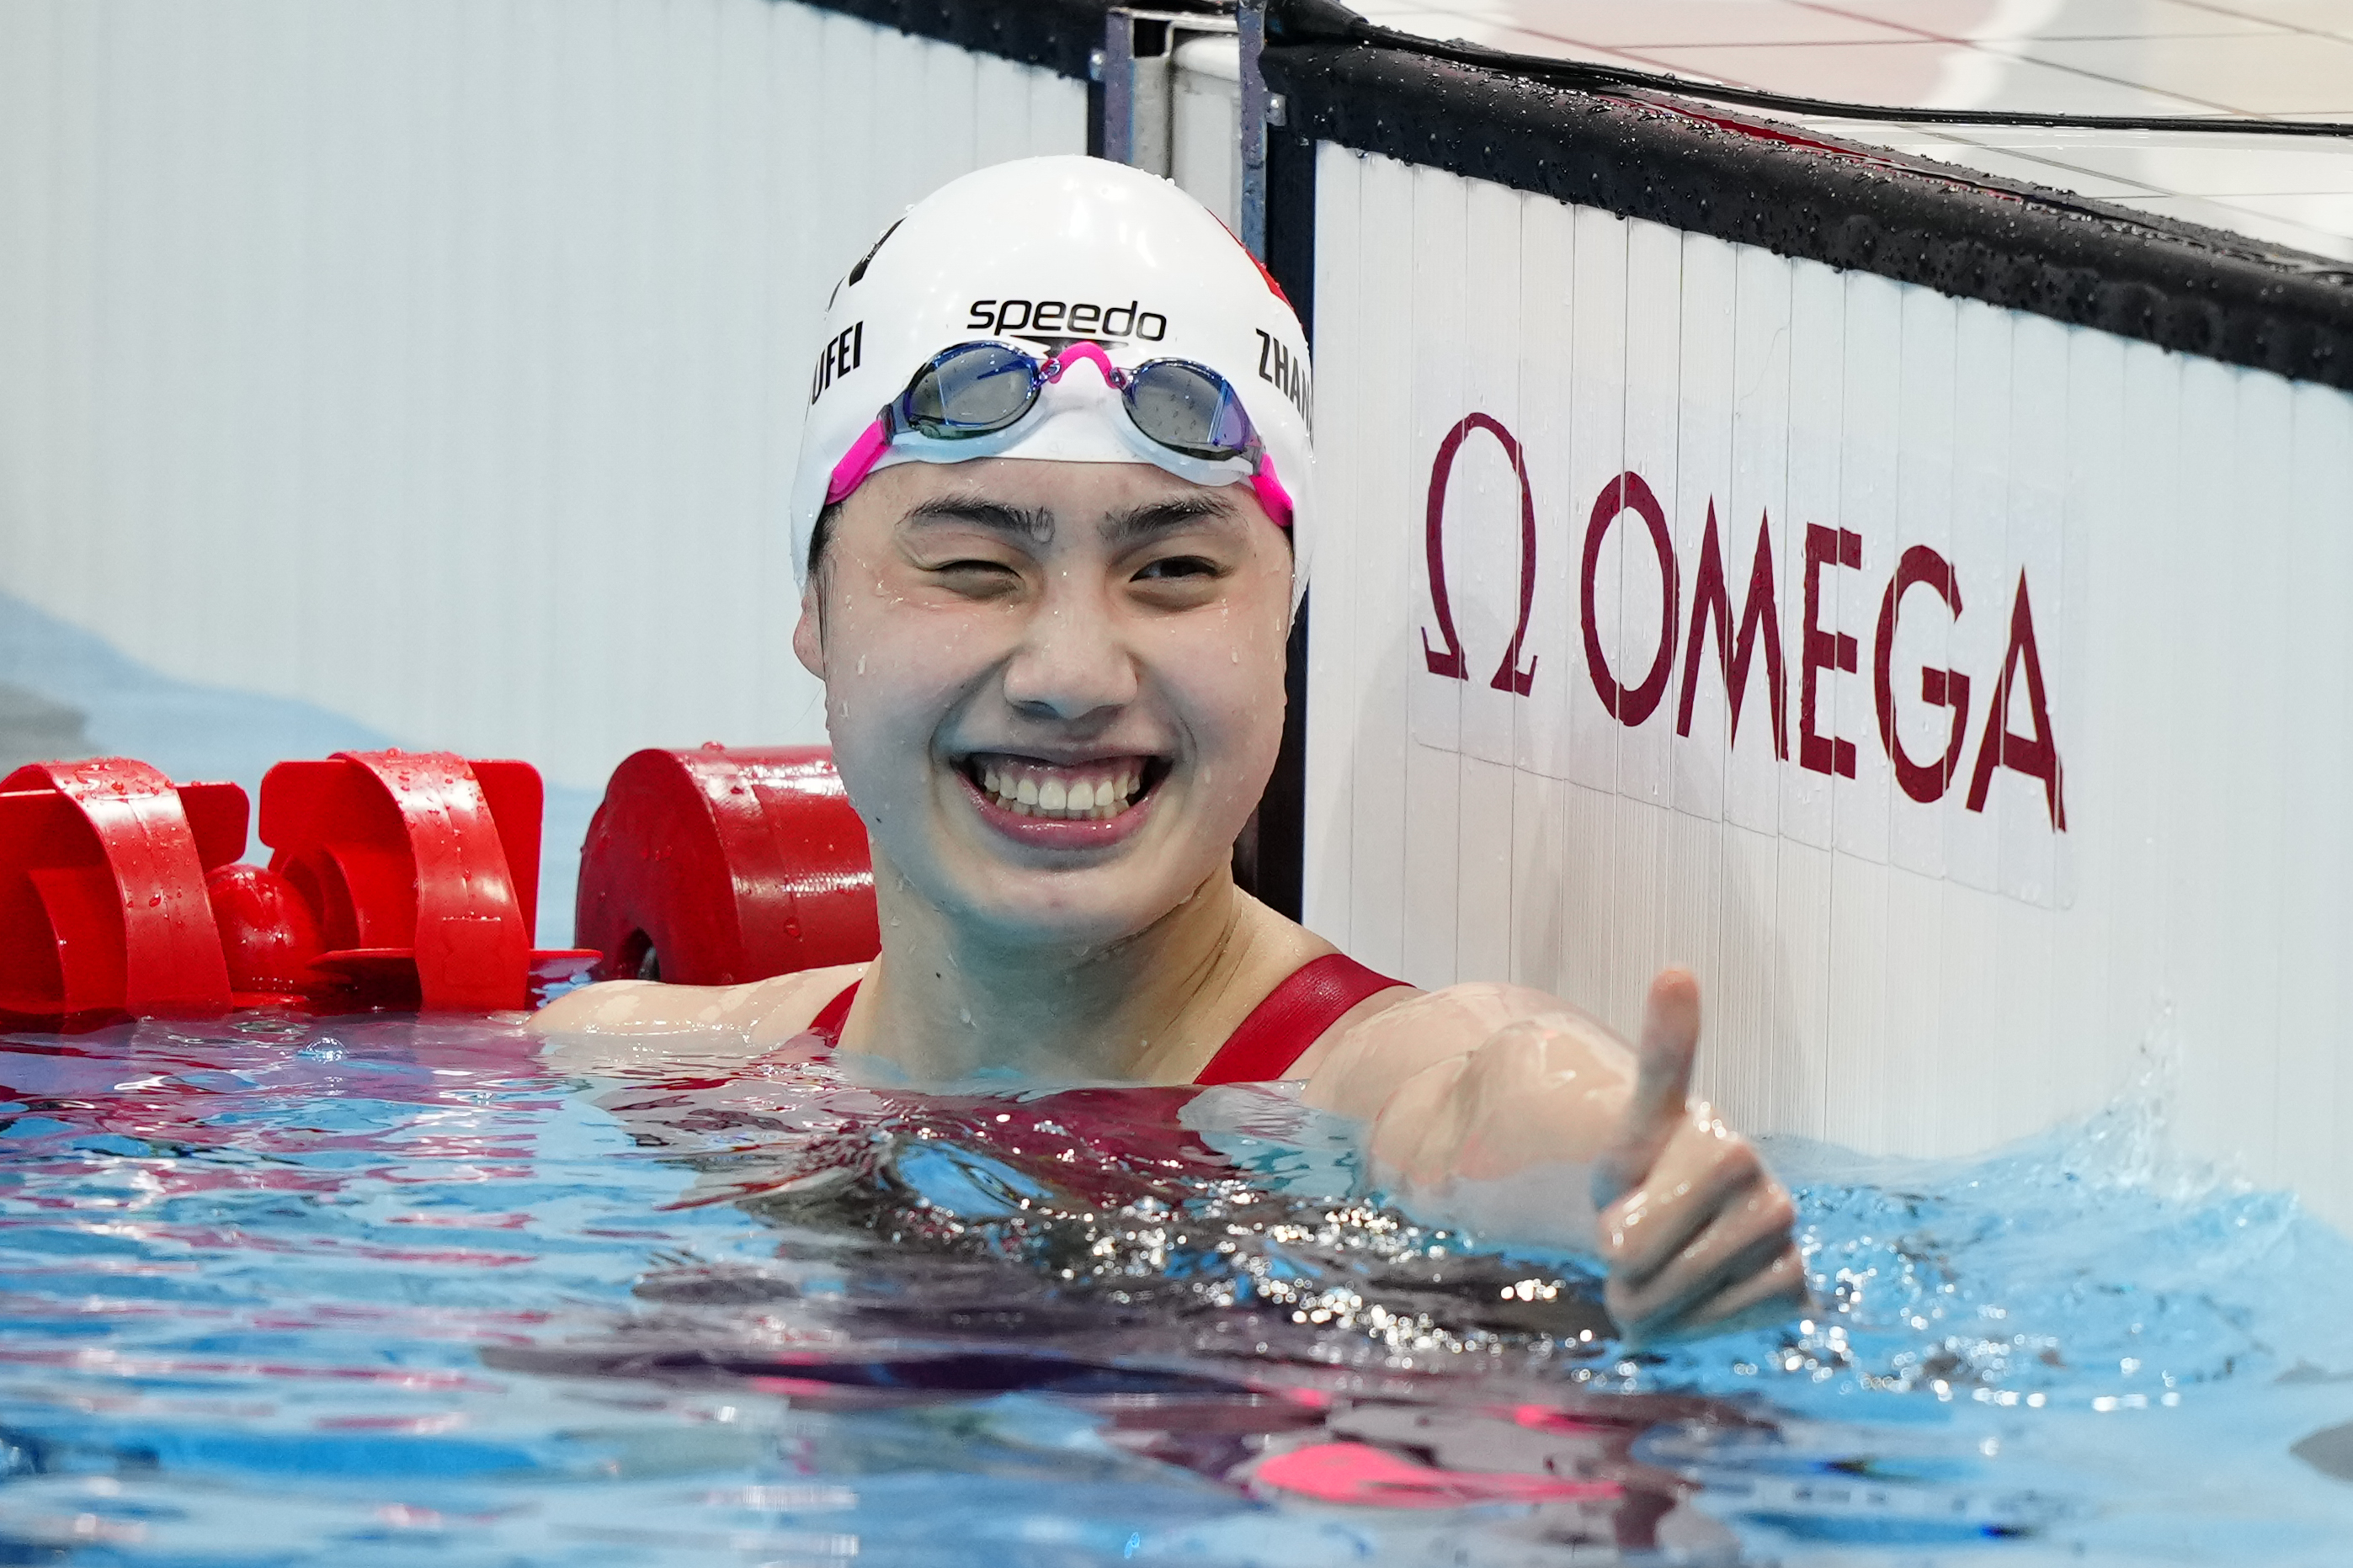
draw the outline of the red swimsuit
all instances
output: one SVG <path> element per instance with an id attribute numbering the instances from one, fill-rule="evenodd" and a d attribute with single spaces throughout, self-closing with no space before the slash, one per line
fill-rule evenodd
<path id="1" fill-rule="evenodd" d="M 1285 978 L 1254 1008 L 1194 1080 L 1199 1085 L 1279 1080 L 1334 1023 L 1368 996 L 1406 984 L 1385 976 L 1336 952 L 1311 961 Z M 855 980 L 819 1012 L 808 1028 L 829 1047 L 836 1044 L 860 984 Z"/>

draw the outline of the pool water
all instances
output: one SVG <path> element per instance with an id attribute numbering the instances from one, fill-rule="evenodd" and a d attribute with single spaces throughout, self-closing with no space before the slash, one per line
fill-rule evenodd
<path id="1" fill-rule="evenodd" d="M 1627 1357 L 1573 1258 L 1502 1254 L 1414 1223 L 1362 1192 L 1348 1129 L 1262 1089 L 918 1096 L 852 1087 L 822 1067 L 621 1080 L 552 1073 L 513 1020 L 311 1019 L 256 1014 L 206 1026 L 142 1024 L 75 1036 L 0 1035 L 0 1563 L 349 1564 L 1813 1563 L 2347 1563 L 2353 1542 L 2353 1249 L 2282 1195 L 2247 1191 L 2167 1163 L 2146 1104 L 1973 1163 L 1875 1162 L 1795 1142 L 1770 1151 L 1798 1188 L 1820 1310 L 1801 1324 Z"/>

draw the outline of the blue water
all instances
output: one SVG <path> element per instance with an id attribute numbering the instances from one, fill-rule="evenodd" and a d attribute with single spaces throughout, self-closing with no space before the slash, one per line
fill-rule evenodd
<path id="1" fill-rule="evenodd" d="M 248 1018 L 0 1041 L 0 1564 L 1591 1563 L 2345 1563 L 2352 1560 L 2353 1422 L 2353 1250 L 2281 1195 L 2243 1191 L 2166 1162 L 2148 1110 L 2128 1108 L 1986 1161 L 1927 1166 L 1781 1143 L 1822 1309 L 1804 1324 L 1627 1359 L 1573 1259 L 1503 1257 L 1415 1224 L 1360 1194 L 1347 1130 L 1256 1089 L 924 1099 L 849 1089 L 818 1069 L 630 1083 L 549 1074 L 512 1022 Z"/>

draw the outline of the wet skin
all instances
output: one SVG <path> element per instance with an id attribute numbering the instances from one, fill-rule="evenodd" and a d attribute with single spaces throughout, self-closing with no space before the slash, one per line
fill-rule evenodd
<path id="1" fill-rule="evenodd" d="M 955 1080 L 987 1069 L 1050 1079 L 1186 1083 L 1280 980 L 1332 945 L 1252 900 L 1231 881 L 1230 849 L 1270 775 L 1282 730 L 1292 563 L 1288 544 L 1243 486 L 1196 487 L 1147 465 L 987 460 L 883 468 L 842 506 L 794 635 L 796 654 L 824 682 L 834 756 L 871 838 L 883 941 L 843 1028 L 842 1048 L 915 1081 Z M 1750 1146 L 1687 1097 L 1700 1016 L 1691 977 L 1670 970 L 1652 984 L 1638 1050 L 1554 996 L 1493 984 L 1380 993 L 1338 1021 L 1299 1063 L 1308 1101 L 1366 1120 L 1375 1172 L 1409 1208 L 1438 1211 L 1493 1236 L 1592 1247 L 1611 1265 L 1607 1306 L 1634 1340 L 1658 1340 L 1787 1317 L 1805 1300 L 1788 1199 Z M 858 966 L 718 989 L 620 982 L 574 993 L 534 1020 L 568 1057 L 598 1065 L 765 1054 L 796 1037 Z"/>

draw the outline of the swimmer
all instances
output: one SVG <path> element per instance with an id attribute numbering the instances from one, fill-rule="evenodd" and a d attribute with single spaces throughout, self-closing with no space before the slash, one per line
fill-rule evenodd
<path id="1" fill-rule="evenodd" d="M 1219 221 L 1167 181 L 1097 159 L 1050 156 L 963 176 L 909 210 L 849 271 L 831 297 L 790 503 L 795 560 L 804 585 L 793 650 L 822 683 L 836 764 L 871 837 L 882 944 L 877 960 L 721 989 L 613 981 L 564 996 L 533 1021 L 575 1060 L 626 1061 L 690 1048 L 698 1062 L 840 1051 L 918 1083 L 993 1077 L 1155 1084 L 1303 1079 L 1305 1101 L 1362 1120 L 1374 1175 L 1415 1214 L 1504 1239 L 1588 1249 L 1609 1266 L 1604 1306 L 1634 1343 L 1782 1321 L 1806 1300 L 1790 1200 L 1750 1145 L 1687 1094 L 1700 1023 L 1694 981 L 1672 969 L 1652 982 L 1636 1046 L 1556 996 L 1488 982 L 1425 992 L 1376 974 L 1237 887 L 1230 851 L 1271 776 L 1283 724 L 1286 636 L 1317 544 L 1308 349 L 1290 305 Z"/>

